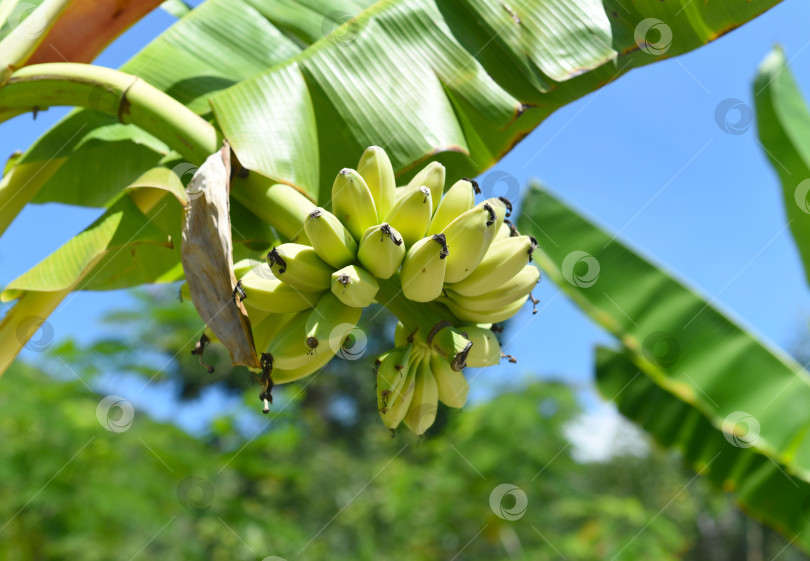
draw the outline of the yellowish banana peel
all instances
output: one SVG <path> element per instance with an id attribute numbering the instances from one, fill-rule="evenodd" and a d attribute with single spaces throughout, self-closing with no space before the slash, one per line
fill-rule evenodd
<path id="1" fill-rule="evenodd" d="M 233 364 L 257 368 L 261 367 L 255 348 L 248 314 L 236 291 L 237 281 L 233 267 L 233 249 L 229 208 L 230 174 L 230 148 L 226 141 L 221 149 L 207 158 L 194 175 L 186 189 L 188 200 L 184 212 L 181 253 L 182 262 L 192 302 L 205 323 L 228 350 Z"/>

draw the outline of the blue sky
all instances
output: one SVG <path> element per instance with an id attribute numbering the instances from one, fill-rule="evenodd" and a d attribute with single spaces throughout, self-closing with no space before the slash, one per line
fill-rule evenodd
<path id="1" fill-rule="evenodd" d="M 524 185 L 535 178 L 612 230 L 622 232 L 620 237 L 699 289 L 713 301 L 777 345 L 790 350 L 806 330 L 810 300 L 801 265 L 786 224 L 778 180 L 757 141 L 755 126 L 738 135 L 725 133 L 715 121 L 715 110 L 722 101 L 734 97 L 753 107 L 752 80 L 758 65 L 776 42 L 784 46 L 793 71 L 804 92 L 810 93 L 810 36 L 806 29 L 810 4 L 801 0 L 786 0 L 759 18 L 695 52 L 641 68 L 555 113 L 490 171 L 504 171 Z M 558 376 L 586 389 L 592 378 L 592 350 L 596 343 L 609 343 L 612 339 L 575 308 L 547 281 L 534 294 L 541 299 L 540 313 L 520 312 L 506 336 L 506 351 L 518 357 L 519 363 L 484 370 L 476 378 L 478 393 L 514 382 L 529 372 Z M 27 207 L 0 240 L 0 285 L 5 284 L 49 254 L 99 215 L 97 210 L 45 205 Z M 105 311 L 131 302 L 125 291 L 80 294 L 49 318 L 57 340 L 69 334 L 86 341 L 101 333 L 97 320 Z M 95 62 L 115 68 L 175 20 L 158 9 L 125 34 Z M 66 110 L 41 112 L 34 123 L 27 114 L 2 125 L 0 156 L 25 148 Z M 169 415 L 168 403 L 159 416 Z"/>

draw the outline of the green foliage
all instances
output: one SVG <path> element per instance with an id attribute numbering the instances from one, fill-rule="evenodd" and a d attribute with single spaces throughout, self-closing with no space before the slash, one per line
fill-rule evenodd
<path id="1" fill-rule="evenodd" d="M 60 383 L 18 362 L 5 380 L 0 398 L 2 446 L 0 454 L 0 557 L 19 560 L 139 558 L 256 560 L 273 554 L 287 559 L 398 560 L 449 559 L 463 550 L 458 558 L 554 560 L 561 554 L 571 560 L 625 558 L 731 560 L 744 553 L 745 523 L 721 496 L 708 493 L 703 481 L 690 479 L 673 456 L 655 451 L 647 457 L 622 456 L 605 463 L 581 464 L 574 461 L 563 428 L 579 411 L 570 389 L 556 383 L 534 383 L 458 413 L 443 411 L 439 429 L 420 441 L 402 435 L 392 440 L 379 422 L 344 429 L 345 440 L 328 436 L 317 404 L 291 397 L 300 389 L 294 385 L 277 393 L 277 412 L 266 431 L 251 439 L 238 434 L 232 419 L 222 418 L 202 442 L 169 425 L 156 423 L 138 411 L 129 430 L 114 433 L 104 429 L 95 415 L 101 396 L 89 393 L 78 382 Z M 500 519 L 490 507 L 490 493 L 501 483 L 513 483 L 528 495 L 526 514 L 514 521 Z M 771 559 L 786 543 L 768 531 L 761 553 Z M 782 561 L 802 558 L 790 547 L 779 556 Z M 512 507 L 507 496 L 502 504 L 507 510 Z"/>

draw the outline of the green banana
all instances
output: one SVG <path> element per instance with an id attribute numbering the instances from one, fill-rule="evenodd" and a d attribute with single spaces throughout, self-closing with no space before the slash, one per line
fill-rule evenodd
<path id="1" fill-rule="evenodd" d="M 470 275 L 483 259 L 497 231 L 496 221 L 497 217 L 496 212 L 492 205 L 486 202 L 462 214 L 444 228 L 444 233 L 451 252 L 447 260 L 447 271 L 444 279 L 446 283 L 455 283 L 463 280 Z"/>
<path id="2" fill-rule="evenodd" d="M 367 229 L 360 241 L 357 258 L 361 265 L 376 277 L 382 279 L 388 279 L 398 270 L 405 256 L 406 248 L 399 232 L 384 221 L 382 224 Z"/>
<path id="3" fill-rule="evenodd" d="M 469 367 L 484 367 L 499 364 L 501 359 L 501 347 L 494 333 L 489 329 L 482 328 L 474 325 L 466 325 L 459 328 L 473 344 L 467 356 L 466 362 Z"/>
<path id="4" fill-rule="evenodd" d="M 447 286 L 455 292 L 465 296 L 475 296 L 489 292 L 507 282 L 514 277 L 531 261 L 533 252 L 537 246 L 537 240 L 531 236 L 519 236 L 506 238 L 492 244 L 477 267 L 462 281 Z"/>
<path id="5" fill-rule="evenodd" d="M 414 337 L 418 332 L 420 328 L 410 329 L 408 328 L 399 320 L 395 328 L 394 338 L 395 346 L 402 346 L 412 342 Z"/>
<path id="6" fill-rule="evenodd" d="M 371 146 L 365 150 L 359 161 L 357 168 L 358 173 L 362 176 L 368 186 L 373 198 L 379 217 L 385 217 L 395 202 L 395 191 L 396 187 L 394 171 L 389 157 L 381 147 Z"/>
<path id="7" fill-rule="evenodd" d="M 327 292 L 321 298 L 308 317 L 305 325 L 306 343 L 312 350 L 312 354 L 329 353 L 333 356 L 340 350 L 344 339 L 355 326 L 361 315 L 363 309 L 345 305 L 340 299 L 331 292 Z"/>
<path id="8" fill-rule="evenodd" d="M 473 346 L 473 344 L 464 333 L 453 327 L 449 321 L 443 321 L 434 325 L 427 337 L 427 345 L 436 353 L 445 359 L 455 371 L 461 371 L 466 365 L 467 357 Z"/>
<path id="9" fill-rule="evenodd" d="M 272 356 L 273 370 L 280 369 L 292 370 L 307 366 L 318 354 L 312 353 L 312 348 L 307 345 L 305 328 L 308 318 L 313 313 L 312 309 L 295 313 L 295 314 L 267 347 L 267 352 Z M 277 380 L 274 375 L 273 380 Z"/>
<path id="10" fill-rule="evenodd" d="M 380 413 L 384 415 L 389 412 L 389 408 L 394 402 L 402 389 L 408 373 L 408 369 L 412 347 L 409 343 L 398 347 L 385 353 L 376 360 L 376 382 L 377 406 Z"/>
<path id="11" fill-rule="evenodd" d="M 437 384 L 438 394 L 438 398 L 441 402 L 450 407 L 459 408 L 463 407 L 467 400 L 469 389 L 468 383 L 462 372 L 453 370 L 449 363 L 436 353 L 431 353 L 430 362 L 430 367 Z"/>
<path id="12" fill-rule="evenodd" d="M 334 214 L 349 231 L 356 241 L 360 240 L 366 229 L 378 223 L 378 215 L 373 196 L 362 176 L 356 170 L 345 168 L 338 173 L 333 185 L 332 190 L 332 209 Z"/>
<path id="13" fill-rule="evenodd" d="M 293 243 L 286 243 L 275 247 L 268 253 L 267 258 L 268 263 L 274 275 L 280 280 L 291 285 L 299 290 L 312 292 L 330 289 L 332 268 L 321 260 L 314 249 L 310 246 Z"/>
<path id="14" fill-rule="evenodd" d="M 422 345 L 412 347 L 407 365 L 404 365 L 403 372 L 407 371 L 404 381 L 388 396 L 385 411 L 380 411 L 381 418 L 386 427 L 392 430 L 396 428 L 407 414 L 414 395 L 416 374 L 419 366 L 425 356 L 425 349 Z"/>
<path id="15" fill-rule="evenodd" d="M 442 293 L 442 288 L 444 281 L 447 262 L 448 250 L 444 235 L 438 234 L 417 241 L 408 251 L 402 264 L 401 277 L 403 295 L 410 300 L 418 302 L 429 302 L 439 297 Z"/>
<path id="16" fill-rule="evenodd" d="M 422 435 L 436 420 L 438 405 L 438 385 L 430 367 L 429 357 L 425 356 L 419 365 L 416 373 L 413 396 L 407 413 L 403 419 L 406 426 L 415 434 Z"/>
<path id="17" fill-rule="evenodd" d="M 275 337 L 287 326 L 295 315 L 295 313 L 285 313 L 283 314 L 271 313 L 260 319 L 257 319 L 255 324 L 253 321 L 252 311 L 249 311 L 255 347 L 258 354 L 266 351 Z"/>
<path id="18" fill-rule="evenodd" d="M 271 269 L 268 265 L 260 263 L 242 276 L 240 280 L 242 288 L 247 296 L 244 302 L 246 306 L 250 306 L 266 312 L 281 313 L 295 312 L 311 308 L 316 305 L 323 291 L 314 292 L 300 289 L 293 285 L 282 281 L 275 277 Z"/>
<path id="19" fill-rule="evenodd" d="M 525 303 L 528 298 L 528 294 L 509 304 L 496 309 L 481 311 L 475 311 L 465 308 L 449 298 L 442 301 L 453 314 L 454 316 L 463 321 L 473 323 L 496 323 L 504 321 L 515 315 Z"/>
<path id="20" fill-rule="evenodd" d="M 430 235 L 442 232 L 446 226 L 462 214 L 473 208 L 475 204 L 475 195 L 481 192 L 476 181 L 466 178 L 458 181 L 450 187 L 441 199 L 434 213 L 428 229 L 427 234 Z"/>
<path id="21" fill-rule="evenodd" d="M 426 166 L 411 179 L 407 186 L 408 190 L 414 190 L 422 186 L 426 187 L 431 191 L 432 208 L 436 208 L 441 200 L 444 189 L 445 177 L 445 168 L 441 163 L 433 161 Z"/>
<path id="22" fill-rule="evenodd" d="M 399 232 L 407 246 L 410 247 L 416 242 L 424 237 L 430 222 L 433 208 L 430 190 L 422 185 L 410 191 L 396 202 L 384 220 Z"/>
<path id="23" fill-rule="evenodd" d="M 273 382 L 277 384 L 292 382 L 312 374 L 326 366 L 334 356 L 327 353 L 322 353 L 309 356 L 310 360 L 305 364 L 296 368 L 285 369 L 281 368 L 274 368 L 271 374 Z"/>
<path id="24" fill-rule="evenodd" d="M 304 224 L 305 231 L 311 242 L 312 247 L 320 258 L 329 265 L 335 268 L 341 268 L 355 261 L 358 246 L 351 234 L 335 215 L 322 208 L 318 207 L 311 212 Z"/>
<path id="25" fill-rule="evenodd" d="M 540 276 L 539 270 L 532 265 L 526 265 L 519 273 L 504 283 L 500 284 L 495 290 L 476 296 L 462 296 L 448 287 L 445 291 L 446 297 L 462 307 L 474 312 L 492 310 L 506 306 L 520 298 L 530 294 L 536 286 Z M 442 297 L 441 301 L 446 300 Z"/>
<path id="26" fill-rule="evenodd" d="M 379 289 L 379 284 L 373 275 L 364 269 L 354 265 L 349 265 L 337 271 L 332 274 L 332 293 L 336 295 L 338 299 L 346 305 L 358 308 L 363 308 L 369 306 L 374 300 L 376 294 Z"/>
<path id="27" fill-rule="evenodd" d="M 495 241 L 501 240 L 507 238 L 521 235 L 513 223 L 509 219 L 504 218 L 503 222 L 500 227 L 495 237 Z"/>
<path id="28" fill-rule="evenodd" d="M 258 260 L 246 258 L 238 261 L 233 264 L 233 268 L 236 279 L 240 279 L 253 268 L 262 264 L 262 262 Z"/>

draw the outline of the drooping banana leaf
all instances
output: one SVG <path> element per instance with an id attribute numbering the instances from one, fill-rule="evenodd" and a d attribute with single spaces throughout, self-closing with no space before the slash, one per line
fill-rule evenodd
<path id="1" fill-rule="evenodd" d="M 790 475 L 810 482 L 810 377 L 801 366 L 779 349 L 773 347 L 719 310 L 708 300 L 616 239 L 589 219 L 541 188 L 533 187 L 526 197 L 519 225 L 521 232 L 536 235 L 540 247 L 535 253 L 538 265 L 566 294 L 597 322 L 617 337 L 631 354 L 639 370 L 651 381 L 708 419 L 715 428 L 733 432 L 741 430 L 740 418 L 754 419 L 759 427 L 749 448 L 780 464 Z M 687 419 L 671 418 L 669 430 L 678 430 Z"/>
<path id="2" fill-rule="evenodd" d="M 174 197 L 158 198 L 146 196 L 139 200 L 122 191 L 117 200 L 99 219 L 25 274 L 10 283 L 0 295 L 3 301 L 18 300 L 0 322 L 0 335 L 4 343 L 0 346 L 0 375 L 4 371 L 32 335 L 31 328 L 40 325 L 63 299 L 73 290 L 81 288 L 92 289 L 96 284 L 130 286 L 133 281 L 140 283 L 167 275 L 171 281 L 183 274 L 176 265 L 179 257 L 172 253 L 179 251 L 179 238 L 176 243 L 156 225 L 160 220 L 156 217 L 169 204 L 180 205 Z"/>
<path id="3" fill-rule="evenodd" d="M 629 354 L 601 348 L 596 351 L 596 380 L 600 393 L 607 399 L 612 399 L 622 414 L 642 427 L 662 446 L 679 450 L 694 469 L 718 487 L 734 493 L 737 501 L 746 512 L 778 530 L 796 545 L 810 552 L 810 535 L 807 531 L 810 524 L 810 483 L 799 477 L 789 475 L 787 467 L 747 446 L 754 434 L 735 435 L 721 430 L 706 416 L 686 402 L 667 391 L 641 372 Z M 754 427 L 745 425 L 746 432 Z"/>
<path id="4" fill-rule="evenodd" d="M 788 67 L 784 52 L 776 47 L 761 64 L 753 85 L 756 104 L 758 134 L 765 152 L 781 182 L 785 209 L 793 237 L 803 262 L 807 279 L 810 283 L 810 119 L 810 112 Z"/>

